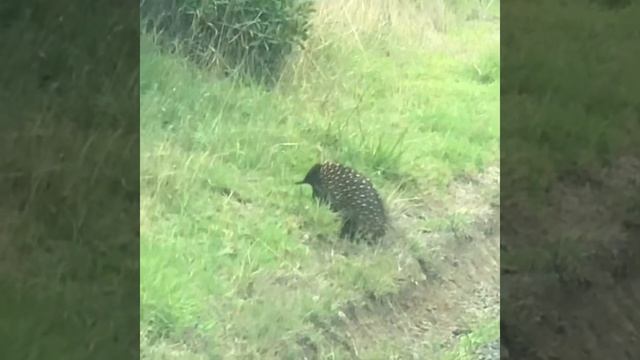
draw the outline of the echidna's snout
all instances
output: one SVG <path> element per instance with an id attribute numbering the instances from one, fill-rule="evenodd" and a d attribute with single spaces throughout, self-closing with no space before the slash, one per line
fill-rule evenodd
<path id="1" fill-rule="evenodd" d="M 303 180 L 296 182 L 295 184 L 299 185 L 304 184 L 313 185 L 318 183 L 321 181 L 320 176 L 321 168 L 321 164 L 316 164 L 308 171 Z"/>

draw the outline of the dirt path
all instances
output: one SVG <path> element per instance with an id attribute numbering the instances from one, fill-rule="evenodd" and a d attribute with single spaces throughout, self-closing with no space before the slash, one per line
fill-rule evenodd
<path id="1" fill-rule="evenodd" d="M 551 190 L 548 197 L 549 203 L 534 213 L 525 207 L 515 208 L 509 203 L 511 223 L 528 225 L 509 227 L 503 234 L 507 259 L 517 253 L 532 253 L 537 248 L 541 248 L 552 255 L 547 262 L 534 271 L 515 262 L 511 272 L 502 276 L 504 295 L 508 301 L 503 308 L 505 330 L 512 359 L 635 359 L 640 352 L 640 314 L 637 310 L 640 303 L 639 261 L 640 243 L 640 158 L 621 158 L 609 168 L 562 178 Z M 561 246 L 563 239 L 568 239 L 565 245 Z"/>
<path id="2" fill-rule="evenodd" d="M 455 346 L 460 336 L 470 332 L 477 322 L 499 317 L 500 278 L 499 269 L 499 168 L 493 166 L 477 178 L 458 181 L 451 186 L 449 198 L 439 204 L 401 209 L 396 217 L 398 225 L 406 231 L 409 237 L 417 237 L 424 241 L 427 249 L 433 249 L 433 255 L 428 258 L 415 258 L 425 276 L 421 280 L 405 284 L 400 292 L 388 298 L 369 299 L 364 306 L 349 306 L 329 324 L 315 323 L 325 328 L 334 342 L 339 342 L 351 352 L 353 358 L 359 359 L 370 350 L 389 344 L 401 350 L 402 358 L 422 359 L 433 354 L 444 354 Z M 425 216 L 442 218 L 456 214 L 470 220 L 462 225 L 451 224 L 449 229 L 421 234 L 419 223 Z M 499 359 L 498 345 L 494 354 L 486 359 Z"/>

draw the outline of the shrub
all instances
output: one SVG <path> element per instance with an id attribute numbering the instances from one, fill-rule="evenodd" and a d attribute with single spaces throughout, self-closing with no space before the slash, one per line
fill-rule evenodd
<path id="1" fill-rule="evenodd" d="M 190 59 L 204 66 L 215 65 L 226 73 L 240 73 L 261 81 L 266 80 L 271 81 L 276 79 L 280 74 L 285 57 L 291 53 L 296 46 L 301 46 L 308 37 L 310 29 L 310 19 L 313 9 L 311 0 L 143 0 L 141 4 L 141 11 L 147 30 L 153 29 L 163 45 L 174 45 L 173 50 L 181 49 Z"/>

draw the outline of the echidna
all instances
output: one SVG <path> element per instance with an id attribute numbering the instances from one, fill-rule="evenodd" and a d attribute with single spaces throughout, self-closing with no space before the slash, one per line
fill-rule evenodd
<path id="1" fill-rule="evenodd" d="M 378 193 L 373 186 L 370 180 L 353 169 L 334 162 L 316 163 L 308 172 L 303 180 L 296 184 L 308 184 L 312 186 L 313 198 L 329 206 L 332 211 L 339 213 L 342 219 L 342 226 L 339 237 L 357 241 L 364 240 L 371 242 L 375 242 L 385 234 L 387 226 L 387 217 L 384 205 Z"/>

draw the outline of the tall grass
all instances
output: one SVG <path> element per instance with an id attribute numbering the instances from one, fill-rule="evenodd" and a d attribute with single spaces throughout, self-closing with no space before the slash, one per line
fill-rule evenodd
<path id="1" fill-rule="evenodd" d="M 65 4 L 34 0 L 21 3 L 3 3 L 0 7 L 2 34 L 0 38 L 1 65 L 4 70 L 1 75 L 0 103 L 3 113 L 0 129 L 0 196 L 0 263 L 2 300 L 0 306 L 1 357 L 19 359 L 43 357 L 73 359 L 127 357 L 137 354 L 138 228 L 138 183 L 139 179 L 138 126 L 138 40 L 137 14 L 126 7 L 114 9 L 111 3 L 100 1 Z"/>
<path id="2" fill-rule="evenodd" d="M 587 1 L 561 7 L 555 3 L 545 2 L 535 6 L 525 5 L 510 8 L 505 20 L 510 22 L 507 27 L 520 30 L 505 34 L 505 45 L 511 55 L 503 65 L 508 75 L 504 78 L 502 102 L 505 113 L 512 114 L 513 119 L 505 119 L 502 126 L 505 133 L 504 149 L 512 149 L 505 163 L 507 186 L 532 194 L 531 199 L 540 199 L 560 175 L 583 168 L 599 168 L 621 154 L 637 153 L 635 142 L 640 130 L 637 119 L 638 99 L 633 94 L 638 93 L 638 80 L 624 69 L 631 69 L 640 48 L 632 36 L 633 22 L 640 8 L 634 5 L 619 11 L 608 10 Z M 548 11 L 553 12 L 556 16 L 548 17 L 541 14 Z M 522 163 L 526 163 L 527 173 L 520 171 Z M 553 44 L 547 43 L 548 36 L 555 36 Z"/>

